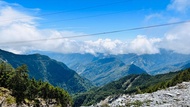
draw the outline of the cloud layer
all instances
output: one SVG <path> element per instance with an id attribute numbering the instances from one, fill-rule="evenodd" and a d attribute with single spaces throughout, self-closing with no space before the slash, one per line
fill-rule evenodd
<path id="1" fill-rule="evenodd" d="M 185 23 L 187 24 L 183 24 L 178 26 L 174 28 L 168 32 L 166 34 L 164 39 L 163 39 L 161 44 L 160 45 L 161 48 L 163 48 L 175 51 L 176 52 L 186 54 L 190 54 L 190 41 L 189 43 L 190 37 L 190 23 Z"/>
<path id="2" fill-rule="evenodd" d="M 190 38 L 190 24 L 184 24 L 177 27 L 167 32 L 163 38 L 148 38 L 144 35 L 137 35 L 135 39 L 131 41 L 126 41 L 106 39 L 99 39 L 94 41 L 90 40 L 83 41 L 79 40 L 66 39 L 47 40 L 34 42 L 28 42 L 12 43 L 18 41 L 26 41 L 43 39 L 60 38 L 60 37 L 81 35 L 82 33 L 71 31 L 59 31 L 51 29 L 39 29 L 36 22 L 37 18 L 22 12 L 8 5 L 1 1 L 0 2 L 0 48 L 17 53 L 24 53 L 28 51 L 35 50 L 39 50 L 59 52 L 66 53 L 89 53 L 94 54 L 98 53 L 111 54 L 125 54 L 129 53 L 144 54 L 150 54 L 159 53 L 159 49 L 162 48 L 172 50 L 179 53 L 190 54 L 190 42 L 188 42 Z"/>

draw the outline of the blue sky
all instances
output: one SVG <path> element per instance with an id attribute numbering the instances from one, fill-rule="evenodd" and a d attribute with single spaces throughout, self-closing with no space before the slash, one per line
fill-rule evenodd
<path id="1" fill-rule="evenodd" d="M 62 12 L 64 13 L 50 15 L 40 16 L 40 17 L 44 19 L 38 21 L 40 25 L 39 27 L 42 28 L 48 28 L 72 30 L 74 31 L 87 33 L 94 33 L 99 32 L 116 30 L 137 27 L 152 24 L 156 24 L 157 22 L 152 23 L 148 22 L 148 24 L 144 21 L 146 16 L 147 16 L 153 13 L 157 13 L 165 10 L 170 2 L 170 0 L 165 0 L 161 2 L 158 0 L 119 0 L 121 1 L 115 0 L 108 1 L 96 0 L 91 1 L 87 0 L 81 0 L 83 1 L 75 0 L 58 0 L 54 1 L 50 0 L 47 1 L 43 0 L 38 1 L 36 0 L 27 1 L 21 0 L 22 1 L 14 0 L 5 0 L 9 3 L 16 3 L 24 7 L 24 8 L 40 10 L 37 12 L 30 13 L 35 16 L 37 16 L 42 14 L 46 14 L 63 11 L 68 11 L 77 9 L 75 10 L 77 11 L 66 12 Z M 132 36 L 136 36 L 140 31 L 136 32 L 130 32 L 120 33 L 122 39 L 122 36 L 126 35 L 126 33 Z M 81 17 L 95 16 L 97 15 L 101 15 L 96 17 L 82 18 Z M 80 9 L 86 7 L 93 7 L 95 8 L 84 9 Z M 118 37 L 117 33 L 112 35 L 113 36 L 117 35 Z M 70 19 L 75 19 L 73 20 L 68 20 Z M 59 21 L 61 20 L 66 20 L 64 21 Z M 77 18 L 81 18 L 82 19 L 77 19 Z M 164 22 L 166 21 L 161 21 Z"/>
<path id="2" fill-rule="evenodd" d="M 118 0 L 101 1 L 99 0 L 58 0 L 54 1 L 50 0 L 33 0 L 29 1 L 19 0 L 1 0 L 0 5 L 1 5 L 0 12 L 1 12 L 0 19 L 0 26 L 3 30 L 0 30 L 1 37 L 4 42 L 12 42 L 12 37 L 16 41 L 21 41 L 43 39 L 47 39 L 66 36 L 74 36 L 84 34 L 90 34 L 109 31 L 125 29 L 160 24 L 180 21 L 189 20 L 189 12 L 190 3 L 186 0 Z M 148 54 L 159 53 L 159 48 L 163 48 L 175 51 L 175 52 L 188 54 L 190 53 L 190 49 L 183 46 L 189 45 L 187 40 L 186 44 L 180 44 L 182 40 L 186 39 L 190 36 L 182 32 L 186 32 L 190 29 L 180 29 L 188 25 L 175 25 L 157 28 L 139 30 L 102 35 L 95 36 L 91 37 L 67 39 L 55 41 L 44 41 L 44 44 L 36 43 L 22 44 L 22 47 L 18 44 L 14 46 L 2 46 L 1 48 L 16 52 L 17 53 L 22 53 L 31 50 L 40 50 L 53 51 L 67 53 L 90 53 L 94 54 L 98 52 L 109 54 L 122 54 L 127 53 Z M 177 48 L 173 48 L 174 43 L 179 42 Z M 181 33 L 185 36 L 182 38 L 177 38 Z M 51 14 L 56 13 L 58 14 Z M 10 21 L 3 21 L 8 20 Z"/>

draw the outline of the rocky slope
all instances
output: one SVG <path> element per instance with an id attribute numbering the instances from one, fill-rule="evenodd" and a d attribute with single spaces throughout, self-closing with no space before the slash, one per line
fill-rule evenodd
<path id="1" fill-rule="evenodd" d="M 114 81 L 104 86 L 100 87 L 94 88 L 84 93 L 76 95 L 74 99 L 74 107 L 78 107 L 82 105 L 85 106 L 87 106 L 98 103 L 99 102 L 102 100 L 106 99 L 109 96 L 116 95 L 127 94 L 138 93 L 137 90 L 137 86 L 140 90 L 144 92 L 144 90 L 149 89 L 148 87 L 156 85 L 161 82 L 165 82 L 171 80 L 178 75 L 179 72 L 171 72 L 171 73 L 156 75 L 157 76 L 152 76 L 147 74 L 135 75 L 129 75 L 116 81 Z"/>
<path id="2" fill-rule="evenodd" d="M 95 106 L 95 107 L 106 106 L 114 107 L 118 106 L 122 107 L 131 106 L 139 106 L 146 107 L 144 106 L 157 107 L 189 107 L 190 105 L 190 82 L 185 82 L 178 84 L 175 86 L 166 89 L 155 91 L 157 92 L 141 94 L 131 95 L 125 95 L 127 94 L 116 96 L 111 96 L 107 97 L 107 98 L 96 105 Z"/>

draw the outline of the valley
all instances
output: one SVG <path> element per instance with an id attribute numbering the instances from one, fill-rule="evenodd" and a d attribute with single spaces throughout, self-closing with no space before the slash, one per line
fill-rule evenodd
<path id="1" fill-rule="evenodd" d="M 188 60 L 183 59 L 181 63 L 176 65 L 180 70 L 176 71 L 169 72 L 169 71 L 163 74 L 151 75 L 143 69 L 137 66 L 134 61 L 127 65 L 126 61 L 119 58 L 122 55 L 116 56 L 104 56 L 104 55 L 97 57 L 89 54 L 87 55 L 80 55 L 82 54 L 62 56 L 66 59 L 71 57 L 70 63 L 79 63 L 84 64 L 79 66 L 76 64 L 78 68 L 83 67 L 83 71 L 78 71 L 78 73 L 68 67 L 63 63 L 50 58 L 47 56 L 38 54 L 20 55 L 15 54 L 5 51 L 1 50 L 0 53 L 1 62 L 5 62 L 11 64 L 15 68 L 23 64 L 27 64 L 29 71 L 30 69 L 29 76 L 30 78 L 34 78 L 37 80 L 41 80 L 45 82 L 48 82 L 55 86 L 61 87 L 67 91 L 72 95 L 73 99 L 74 107 L 78 107 L 83 105 L 88 106 L 95 104 L 100 105 L 98 104 L 103 104 L 112 96 L 118 96 L 124 95 L 125 97 L 131 94 L 135 94 L 147 92 L 153 92 L 166 87 L 175 85 L 178 83 L 189 80 L 188 73 L 190 72 L 186 72 L 187 76 L 183 76 L 185 71 L 179 71 L 189 68 Z M 77 61 L 78 56 L 83 56 L 84 60 L 80 61 L 80 60 Z M 111 106 L 118 100 L 114 100 L 113 103 L 105 103 Z M 175 59 L 181 56 L 175 55 L 171 57 L 176 57 Z M 165 66 L 166 69 L 170 69 L 170 66 Z M 180 74 L 180 80 L 176 79 Z M 184 60 L 187 63 L 183 63 Z M 127 55 L 121 57 L 126 57 Z M 121 103 L 120 101 L 118 105 Z M 132 104 L 132 102 L 128 104 Z M 48 56 L 52 57 L 51 55 Z"/>

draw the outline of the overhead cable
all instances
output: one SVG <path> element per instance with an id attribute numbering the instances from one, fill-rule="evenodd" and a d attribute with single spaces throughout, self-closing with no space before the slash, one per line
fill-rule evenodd
<path id="1" fill-rule="evenodd" d="M 5 42 L 1 42 L 0 45 L 13 44 L 25 43 L 34 42 L 44 41 L 55 40 L 70 38 L 76 38 L 85 37 L 92 36 L 103 35 L 116 33 L 130 31 L 134 31 L 136 30 L 147 29 L 161 27 L 172 25 L 187 23 L 189 23 L 190 21 L 190 20 L 185 20 L 187 21 L 183 21 L 168 23 L 161 24 L 146 26 L 138 27 L 125 29 L 117 30 L 103 32 L 88 34 L 81 35 L 71 36 L 66 36 L 55 38 L 39 39 L 34 40 L 18 41 Z"/>

